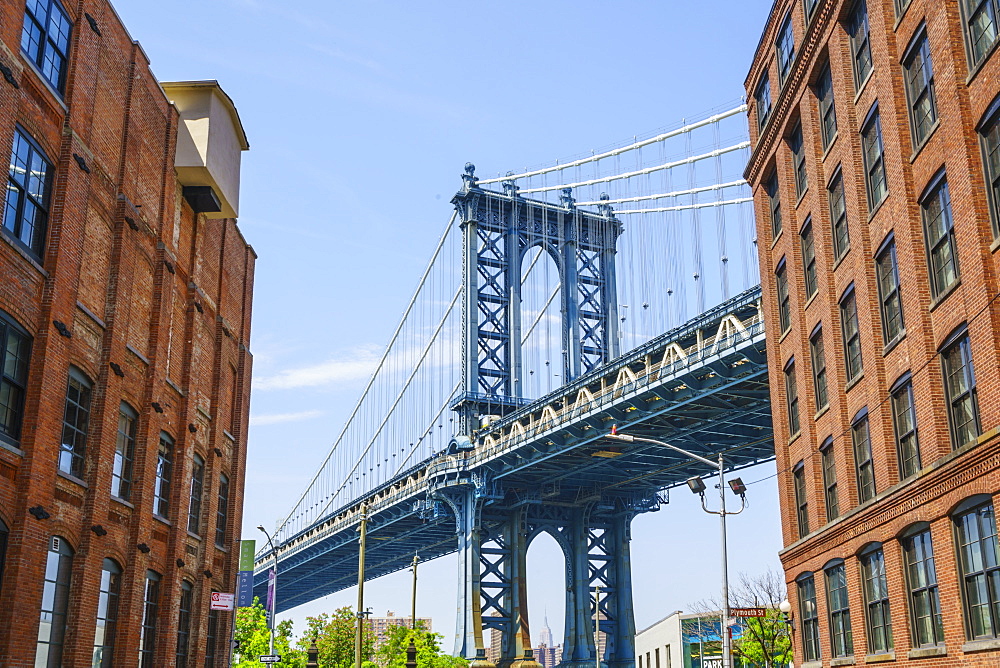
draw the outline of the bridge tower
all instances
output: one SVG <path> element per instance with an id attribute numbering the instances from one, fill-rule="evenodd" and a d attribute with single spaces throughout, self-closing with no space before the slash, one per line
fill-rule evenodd
<path id="1" fill-rule="evenodd" d="M 619 356 L 617 291 L 615 264 L 616 242 L 623 229 L 609 205 L 600 205 L 596 214 L 576 208 L 570 188 L 564 189 L 559 206 L 522 197 L 513 181 L 504 182 L 503 194 L 478 187 L 474 165 L 468 163 L 465 170 L 462 189 L 452 199 L 463 234 L 462 386 L 451 408 L 459 413 L 460 434 L 472 434 L 485 416 L 502 416 L 524 404 L 521 347 L 521 274 L 524 255 L 537 245 L 555 261 L 560 281 L 563 379 L 567 382 Z"/>
<path id="2" fill-rule="evenodd" d="M 619 356 L 618 314 L 615 257 L 622 226 L 607 203 L 598 206 L 595 213 L 576 208 L 570 188 L 564 189 L 558 205 L 524 198 L 513 181 L 504 182 L 502 193 L 479 188 L 472 163 L 466 165 L 462 188 L 452 200 L 463 235 L 462 385 L 451 407 L 459 415 L 458 450 L 475 448 L 475 434 L 489 416 L 502 417 L 528 403 L 523 394 L 521 306 L 522 266 L 526 253 L 537 245 L 553 259 L 558 270 L 561 297 L 562 377 L 567 383 Z M 598 650 L 594 642 L 595 620 L 607 639 L 603 661 L 610 668 L 631 668 L 634 664 L 632 601 L 629 552 L 630 522 L 636 513 L 650 509 L 646 498 L 635 509 L 619 500 L 603 504 L 600 495 L 579 498 L 574 508 L 564 502 L 548 504 L 529 490 L 505 490 L 484 479 L 459 481 L 435 490 L 433 495 L 450 507 L 455 517 L 459 543 L 459 612 L 455 651 L 485 668 L 483 628 L 494 628 L 502 631 L 499 668 L 533 668 L 527 610 L 526 553 L 531 540 L 543 531 L 552 534 L 564 552 L 567 587 L 562 668 L 593 666 Z M 594 592 L 602 592 L 597 616 Z"/>

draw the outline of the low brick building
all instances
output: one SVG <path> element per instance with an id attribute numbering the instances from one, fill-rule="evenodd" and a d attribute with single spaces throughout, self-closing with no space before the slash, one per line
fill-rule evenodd
<path id="1" fill-rule="evenodd" d="M 753 152 L 746 174 L 754 190 L 765 311 L 784 548 L 781 553 L 794 620 L 796 666 L 835 666 L 894 661 L 893 665 L 1000 666 L 1000 580 L 994 507 L 1000 496 L 1000 305 L 1000 69 L 997 0 L 778 0 L 773 6 L 746 82 Z"/>
<path id="2" fill-rule="evenodd" d="M 211 591 L 234 591 L 244 478 L 251 357 L 248 350 L 255 255 L 236 226 L 240 154 L 249 148 L 233 103 L 215 82 L 158 83 L 139 44 L 133 41 L 106 0 L 17 0 L 0 4 L 0 154 L 11 157 L 5 193 L 0 199 L 0 649 L 1 666 L 228 666 L 231 613 L 209 612 Z"/>

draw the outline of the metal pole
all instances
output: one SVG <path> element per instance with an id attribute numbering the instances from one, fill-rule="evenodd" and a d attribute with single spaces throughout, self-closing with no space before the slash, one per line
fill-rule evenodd
<path id="1" fill-rule="evenodd" d="M 367 515 L 367 506 L 362 506 L 361 514 L 359 556 L 358 591 L 357 618 L 357 628 L 355 646 L 355 668 L 362 668 L 362 655 L 364 612 L 365 551 L 366 547 Z"/>
<path id="2" fill-rule="evenodd" d="M 412 586 L 411 609 L 411 626 L 412 630 L 416 631 L 416 609 L 417 587 L 417 566 L 419 558 L 417 554 L 414 554 L 412 565 L 413 577 Z"/>
<path id="3" fill-rule="evenodd" d="M 728 583 L 728 565 L 725 492 L 724 465 L 722 454 L 720 452 L 718 465 L 719 473 L 720 512 L 722 567 L 722 622 L 721 626 L 723 659 L 722 668 L 731 668 L 731 640 L 729 632 L 729 619 L 730 613 Z"/>
<path id="4" fill-rule="evenodd" d="M 269 648 L 270 655 L 274 655 L 274 637 L 277 593 L 278 557 L 276 548 L 273 543 L 270 536 L 261 524 L 257 529 L 264 533 L 271 548 L 274 560 L 273 575 L 269 575 L 270 583 L 271 595 L 269 615 L 269 632 L 270 637 Z M 235 630 L 235 621 L 234 623 L 234 632 Z"/>
<path id="5" fill-rule="evenodd" d="M 598 584 L 595 589 L 595 618 L 594 629 L 595 650 L 596 664 L 595 668 L 601 668 L 600 641 L 600 598 L 601 588 Z"/>

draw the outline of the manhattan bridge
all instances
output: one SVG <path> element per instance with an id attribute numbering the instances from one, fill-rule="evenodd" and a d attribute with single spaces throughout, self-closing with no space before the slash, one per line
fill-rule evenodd
<path id="1" fill-rule="evenodd" d="M 555 539 L 565 556 L 566 595 L 562 666 L 595 665 L 595 622 L 605 637 L 603 661 L 609 668 L 634 667 L 632 595 L 629 549 L 631 519 L 667 503 L 669 490 L 710 469 L 661 446 L 606 440 L 612 425 L 637 436 L 661 439 L 711 460 L 723 455 L 728 468 L 739 469 L 774 457 L 753 211 L 749 189 L 742 176 L 749 152 L 744 105 L 558 163 L 486 177 L 466 164 L 446 227 L 402 317 L 362 395 L 307 488 L 277 529 L 278 612 L 355 585 L 358 577 L 358 528 L 363 512 L 367 514 L 366 580 L 407 568 L 416 549 L 422 561 L 457 551 L 459 585 L 455 653 L 470 658 L 483 657 L 485 628 L 502 632 L 501 667 L 520 662 L 531 647 L 527 616 L 526 552 L 531 540 L 545 531 Z M 253 589 L 263 600 L 273 554 L 263 549 L 257 557 Z"/>

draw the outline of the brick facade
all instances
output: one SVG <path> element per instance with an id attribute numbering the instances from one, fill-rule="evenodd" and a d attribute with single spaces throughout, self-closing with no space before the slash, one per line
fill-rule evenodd
<path id="1" fill-rule="evenodd" d="M 896 665 L 947 666 L 994 666 L 1000 664 L 997 630 L 984 634 L 972 631 L 956 542 L 955 514 L 964 501 L 1000 502 L 1000 290 L 997 221 L 991 219 L 983 151 L 977 128 L 1000 92 L 1000 57 L 995 44 L 979 59 L 972 56 L 965 3 L 954 0 L 867 0 L 871 75 L 856 85 L 856 45 L 850 37 L 856 4 L 842 0 L 776 0 L 746 81 L 752 153 L 746 176 L 754 191 L 767 334 L 784 549 L 781 554 L 794 615 L 796 665 L 833 666 L 890 660 Z M 943 640 L 919 643 L 903 549 L 910 531 L 930 528 L 943 624 Z M 978 402 L 978 438 L 953 444 L 941 350 L 964 327 L 969 338 Z M 937 295 L 932 287 L 923 202 L 925 191 L 944 170 L 949 191 L 959 280 Z M 922 141 L 916 142 L 904 72 L 910 48 L 925 29 L 931 57 L 937 118 Z M 891 647 L 876 647 L 862 575 L 862 557 L 882 544 L 891 621 Z M 912 383 L 920 466 L 908 477 L 901 465 L 891 392 L 908 373 Z M 831 642 L 831 620 L 825 570 L 844 560 L 854 650 L 837 652 Z M 875 257 L 894 241 L 903 332 L 888 337 Z M 863 144 L 861 134 L 875 108 L 880 120 L 887 195 L 871 206 Z M 811 662 L 803 646 L 803 623 L 797 581 L 814 574 L 819 635 L 819 657 Z M 840 304 L 853 287 L 863 370 L 850 380 Z M 862 501 L 857 470 L 866 457 L 853 446 L 852 426 L 862 424 L 867 409 L 875 497 Z M 850 249 L 835 256 L 829 186 L 841 175 Z M 829 64 L 837 131 L 825 147 L 817 82 Z M 810 337 L 822 331 L 829 407 L 818 406 Z M 818 291 L 807 296 L 801 232 L 808 221 L 812 224 Z M 829 440 L 836 475 L 839 515 L 828 509 L 821 449 Z M 782 86 L 776 42 L 788 16 L 796 49 Z M 788 137 L 801 122 L 807 188 L 796 196 L 796 164 Z M 794 360 L 800 429 L 790 435 L 785 370 Z M 784 261 L 788 277 L 790 326 L 782 333 L 775 273 Z M 777 171 L 783 229 L 774 236 L 766 182 Z M 771 82 L 771 117 L 760 125 L 761 103 L 754 97 L 764 76 Z M 795 499 L 795 471 L 804 478 L 804 497 Z"/>
<path id="2" fill-rule="evenodd" d="M 255 255 L 232 219 L 214 220 L 194 212 L 174 174 L 174 154 L 181 117 L 150 71 L 148 60 L 106 0 L 65 0 L 62 5 L 72 24 L 63 86 L 51 86 L 22 49 L 25 1 L 0 2 L 0 156 L 10 157 L 16 134 L 30 136 L 52 164 L 47 233 L 42 253 L 31 253 L 5 228 L 0 229 L 0 316 L 30 336 L 30 356 L 19 436 L 0 439 L 0 528 L 9 531 L 0 537 L 0 666 L 35 666 L 44 573 L 52 538 L 57 535 L 72 552 L 67 620 L 61 666 L 92 666 L 103 560 L 112 558 L 121 570 L 113 660 L 103 665 L 137 666 L 146 571 L 161 574 L 153 666 L 175 666 L 182 582 L 193 588 L 187 666 L 228 665 L 231 615 L 221 614 L 215 633 L 215 662 L 206 661 L 210 592 L 234 592 L 244 480 L 251 360 L 248 350 Z M 78 477 L 58 470 L 69 374 L 72 366 L 91 383 L 90 410 L 82 468 Z M 111 497 L 120 407 L 124 401 L 138 413 L 130 500 Z M 167 517 L 153 518 L 158 445 L 164 432 L 173 440 L 173 461 Z M 198 532 L 187 531 L 194 455 L 205 461 Z M 229 478 L 227 508 L 218 508 L 222 476 Z M 216 523 L 224 515 L 226 527 L 217 537 Z"/>

